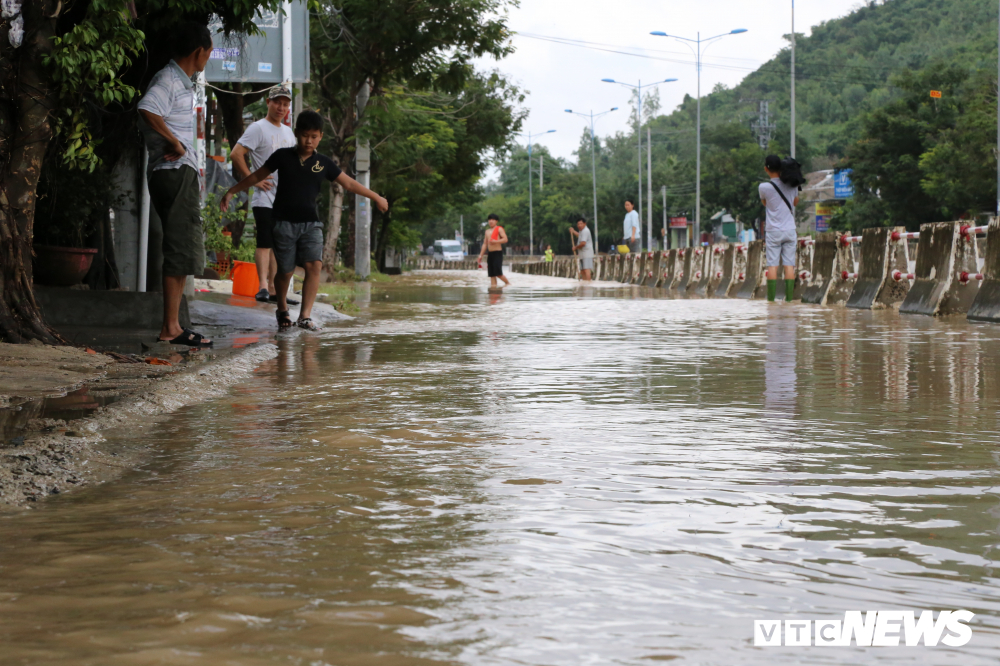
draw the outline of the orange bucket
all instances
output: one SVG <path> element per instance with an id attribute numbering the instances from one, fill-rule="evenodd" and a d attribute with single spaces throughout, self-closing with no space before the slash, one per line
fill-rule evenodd
<path id="1" fill-rule="evenodd" d="M 233 294 L 237 295 L 253 297 L 258 293 L 260 286 L 255 263 L 238 261 L 234 260 L 232 270 Z"/>

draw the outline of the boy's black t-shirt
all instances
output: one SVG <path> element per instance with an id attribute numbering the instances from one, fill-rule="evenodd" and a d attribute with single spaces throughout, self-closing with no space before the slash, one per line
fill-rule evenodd
<path id="1" fill-rule="evenodd" d="M 263 166 L 273 173 L 278 171 L 280 175 L 272 209 L 272 216 L 275 221 L 302 222 L 320 221 L 316 204 L 323 181 L 333 181 L 341 174 L 341 170 L 331 158 L 316 152 L 305 160 L 300 160 L 295 146 L 276 150 L 265 162 Z"/>

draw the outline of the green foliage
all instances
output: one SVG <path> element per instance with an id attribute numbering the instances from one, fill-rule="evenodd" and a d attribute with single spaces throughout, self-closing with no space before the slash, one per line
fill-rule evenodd
<path id="1" fill-rule="evenodd" d="M 996 187 L 996 66 L 986 70 L 971 70 L 965 62 L 937 62 L 918 72 L 905 72 L 894 78 L 900 98 L 859 118 L 859 139 L 849 147 L 846 162 L 854 169 L 855 199 L 834 218 L 836 227 L 856 230 L 877 225 L 898 225 L 917 230 L 922 223 L 968 217 L 994 208 Z M 942 91 L 941 99 L 930 98 L 929 90 Z"/>
<path id="2" fill-rule="evenodd" d="M 247 216 L 247 212 L 234 206 L 230 207 L 226 212 L 222 212 L 215 194 L 209 194 L 206 198 L 206 202 L 201 212 L 202 224 L 205 235 L 205 250 L 226 254 L 233 259 L 253 263 L 256 247 L 255 238 L 244 236 L 238 249 L 233 247 L 232 237 L 223 233 L 223 228 L 230 225 L 236 226 L 244 222 Z"/>
<path id="3" fill-rule="evenodd" d="M 206 20 L 210 14 L 219 15 L 227 31 L 253 34 L 259 31 L 252 20 L 261 8 L 278 9 L 281 0 L 140 0 L 134 3 L 123 0 L 84 0 L 85 7 L 72 6 L 73 12 L 64 12 L 59 34 L 52 39 L 52 50 L 44 57 L 58 111 L 53 115 L 55 134 L 60 141 L 61 159 L 70 168 L 92 172 L 103 162 L 98 154 L 100 128 L 93 118 L 95 109 L 120 113 L 138 97 L 138 90 L 123 81 L 123 76 L 146 47 L 146 33 L 136 25 L 146 22 L 161 30 L 186 19 Z M 130 4 L 141 17 L 133 22 Z"/>
<path id="4" fill-rule="evenodd" d="M 63 139 L 62 161 L 69 167 L 92 172 L 100 162 L 95 150 L 101 139 L 94 139 L 87 117 L 87 103 L 94 103 L 102 107 L 119 106 L 132 100 L 139 91 L 121 81 L 120 72 L 131 64 L 131 57 L 137 55 L 143 47 L 144 33 L 131 25 L 126 2 L 122 0 L 92 0 L 84 18 L 62 35 L 53 38 L 53 50 L 45 58 L 61 109 L 55 116 L 55 130 Z"/>
<path id="5" fill-rule="evenodd" d="M 35 213 L 34 237 L 37 242 L 50 245 L 69 247 L 87 247 L 88 241 L 108 214 L 109 209 L 123 203 L 115 199 L 112 189 L 112 182 L 103 172 L 76 169 L 60 160 L 49 160 L 44 162 L 37 192 L 38 196 Z"/>

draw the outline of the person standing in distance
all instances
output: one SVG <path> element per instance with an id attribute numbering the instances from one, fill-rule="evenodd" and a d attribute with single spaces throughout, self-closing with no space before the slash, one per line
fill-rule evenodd
<path id="1" fill-rule="evenodd" d="M 205 266 L 199 174 L 199 166 L 193 145 L 194 125 L 192 75 L 204 70 L 212 50 L 212 36 L 206 25 L 188 21 L 171 30 L 172 58 L 166 66 L 154 75 L 146 92 L 138 104 L 141 126 L 148 152 L 147 180 L 151 203 L 156 213 L 150 225 L 150 266 L 162 263 L 163 319 L 158 341 L 197 347 L 209 347 L 213 342 L 202 335 L 180 326 L 179 309 L 188 275 L 202 276 Z"/>
<path id="2" fill-rule="evenodd" d="M 641 228 L 638 213 L 634 209 L 634 202 L 630 199 L 626 199 L 624 205 L 626 212 L 624 220 L 624 227 L 623 236 L 624 244 L 628 245 L 630 253 L 635 253 L 640 251 L 641 239 Z"/>
<path id="3" fill-rule="evenodd" d="M 580 269 L 580 279 L 584 281 L 590 281 L 592 274 L 594 258 L 593 242 L 591 233 L 584 218 L 580 217 L 577 221 L 576 225 L 576 229 L 570 228 L 571 232 L 575 232 L 577 243 L 573 248 L 577 252 Z"/>
<path id="4" fill-rule="evenodd" d="M 765 159 L 764 169 L 770 180 L 758 186 L 759 196 L 766 209 L 766 232 L 765 239 L 767 270 L 767 300 L 773 302 L 776 298 L 778 265 L 784 265 L 785 290 L 786 302 L 791 302 L 795 283 L 795 251 L 797 236 L 794 212 L 799 200 L 798 195 L 799 184 L 791 185 L 784 182 L 781 177 L 782 161 L 777 155 L 768 155 Z"/>
<path id="5" fill-rule="evenodd" d="M 491 280 L 491 289 L 497 288 L 497 277 L 507 286 L 511 284 L 503 274 L 503 245 L 507 243 L 508 239 L 504 229 L 499 224 L 499 217 L 495 214 L 490 214 L 487 221 L 488 223 L 478 260 L 482 262 L 483 254 L 487 253 L 487 263 L 488 275 Z"/>
<path id="6" fill-rule="evenodd" d="M 277 149 L 295 146 L 296 140 L 293 130 L 283 123 L 291 104 L 291 92 L 287 85 L 281 84 L 272 88 L 268 96 L 266 117 L 251 124 L 240 138 L 230 154 L 237 180 L 242 180 L 250 176 L 251 170 L 247 165 L 246 157 L 249 153 L 252 170 L 258 170 Z M 274 258 L 272 209 L 277 185 L 278 174 L 274 173 L 256 186 L 251 204 L 254 218 L 256 239 L 255 261 L 260 287 L 255 300 L 263 302 L 277 302 L 274 280 L 277 272 L 277 263 Z M 297 301 L 289 300 L 289 304 L 297 305 Z"/>

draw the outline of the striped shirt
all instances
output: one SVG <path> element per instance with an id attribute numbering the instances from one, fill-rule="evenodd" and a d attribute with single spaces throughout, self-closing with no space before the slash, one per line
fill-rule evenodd
<path id="1" fill-rule="evenodd" d="M 164 159 L 165 154 L 171 147 L 162 136 L 153 130 L 144 122 L 140 122 L 144 135 L 149 155 L 148 174 L 161 169 L 177 169 L 184 165 L 190 166 L 198 172 L 199 168 L 193 145 L 194 133 L 194 103 L 193 82 L 173 59 L 165 67 L 155 74 L 146 93 L 138 104 L 139 109 L 162 117 L 166 125 L 174 135 L 185 147 L 185 154 L 177 161 L 169 162 Z"/>

